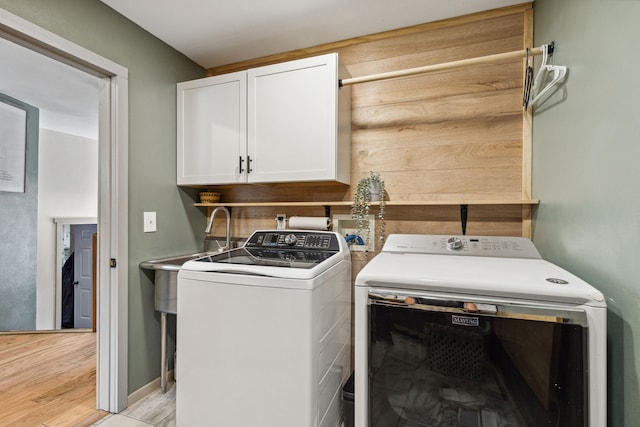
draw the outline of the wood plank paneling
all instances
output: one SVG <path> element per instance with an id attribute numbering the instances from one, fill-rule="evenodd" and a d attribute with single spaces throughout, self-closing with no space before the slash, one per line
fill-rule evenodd
<path id="1" fill-rule="evenodd" d="M 450 146 L 463 145 L 476 143 L 483 144 L 494 142 L 521 141 L 521 117 L 519 113 L 514 115 L 488 118 L 483 118 L 452 122 L 427 123 L 388 129 L 381 128 L 361 129 L 353 129 L 352 134 L 352 150 L 356 163 L 369 150 L 381 145 L 393 146 L 397 143 L 412 147 L 419 147 L 427 144 L 431 146 L 441 145 Z"/>
<path id="2" fill-rule="evenodd" d="M 465 45 L 445 47 L 434 50 L 425 50 L 434 45 L 428 38 L 429 34 L 419 34 L 410 36 L 414 39 L 418 38 L 423 49 L 419 50 L 409 49 L 403 52 L 397 49 L 403 45 L 395 47 L 393 56 L 359 62 L 350 64 L 348 56 L 343 61 L 353 78 L 367 75 L 400 70 L 404 69 L 450 62 L 465 59 L 513 51 L 522 49 L 522 37 L 513 37 L 483 42 L 476 42 L 473 35 L 472 42 L 468 39 Z M 346 56 L 341 53 L 341 57 Z"/>
<path id="3" fill-rule="evenodd" d="M 379 171 L 385 182 L 389 199 L 396 201 L 514 200 L 530 198 L 530 147 L 526 127 L 531 127 L 522 108 L 523 60 L 461 68 L 402 78 L 352 85 L 352 143 L 351 186 L 291 185 L 219 187 L 223 201 L 328 201 L 351 200 L 356 182 L 371 171 Z M 356 77 L 523 49 L 532 39 L 532 9 L 530 3 L 516 6 L 324 45 L 208 70 L 208 76 L 337 50 L 352 76 Z M 387 207 L 387 233 L 460 233 L 460 216 L 458 207 L 404 207 Z M 485 235 L 529 235 L 531 207 L 497 205 L 471 208 L 466 233 Z M 232 211 L 234 235 L 248 236 L 254 229 L 275 227 L 275 214 L 324 216 L 323 208 L 243 207 Z M 349 207 L 334 207 L 331 213 L 349 213 Z M 220 234 L 224 226 L 220 220 L 213 232 Z"/>
<path id="4" fill-rule="evenodd" d="M 360 108 L 383 104 L 396 104 L 421 100 L 452 97 L 458 95 L 466 95 L 521 87 L 522 83 L 518 77 L 522 64 L 517 62 L 477 67 L 472 72 L 468 69 L 457 69 L 446 72 L 440 72 L 392 80 L 376 81 L 352 86 L 357 95 L 352 101 L 352 108 Z M 366 84 L 368 90 L 358 90 Z"/>
<path id="5" fill-rule="evenodd" d="M 489 18 L 477 21 L 458 24 L 453 20 L 447 25 L 437 28 L 415 28 L 414 32 L 350 46 L 340 50 L 343 61 L 347 66 L 359 63 L 365 64 L 375 61 L 409 55 L 418 55 L 413 58 L 422 62 L 426 57 L 428 61 L 421 65 L 427 65 L 512 50 L 521 49 L 503 46 L 506 40 L 522 37 L 523 17 L 521 13 L 515 14 Z M 493 46 L 494 51 L 486 47 L 483 54 L 478 54 L 474 51 L 476 45 L 487 46 Z M 430 43 L 424 43 L 425 36 Z M 401 61 L 397 65 L 403 65 Z"/>
<path id="6" fill-rule="evenodd" d="M 477 94 L 473 96 L 460 95 L 434 99 L 430 100 L 426 99 L 392 104 L 384 104 L 352 109 L 352 126 L 357 129 L 363 128 L 388 127 L 397 127 L 427 123 L 435 123 L 447 121 L 458 121 L 479 118 L 489 118 L 506 115 L 511 115 L 521 107 L 522 99 L 522 92 L 520 88 Z"/>
<path id="7" fill-rule="evenodd" d="M 404 172 L 397 168 L 397 162 L 400 158 L 404 166 L 412 171 L 466 169 L 477 168 L 479 163 L 486 168 L 512 167 L 514 159 L 519 159 L 521 150 L 521 141 L 502 141 L 482 143 L 472 142 L 454 145 L 424 145 L 416 147 L 401 141 L 386 143 L 369 150 L 359 160 L 359 167 L 364 170 L 372 170 L 388 172 Z M 398 201 L 398 196 L 393 198 Z"/>

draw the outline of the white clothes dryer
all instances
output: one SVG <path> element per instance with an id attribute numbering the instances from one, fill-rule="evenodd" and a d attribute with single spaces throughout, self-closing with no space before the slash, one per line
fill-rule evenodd
<path id="1" fill-rule="evenodd" d="M 542 259 L 532 242 L 527 238 L 504 237 L 418 235 L 390 235 L 380 253 L 369 262 L 356 277 L 355 288 L 355 427 L 384 426 L 527 426 L 600 427 L 606 425 L 606 304 L 603 294 L 571 273 Z"/>
<path id="2" fill-rule="evenodd" d="M 351 263 L 349 250 L 343 237 L 337 233 L 312 231 L 267 230 L 254 232 L 242 247 L 185 263 L 178 274 L 177 293 L 177 343 L 176 422 L 179 427 L 215 426 L 228 427 L 338 426 L 342 417 L 341 390 L 351 372 Z"/>

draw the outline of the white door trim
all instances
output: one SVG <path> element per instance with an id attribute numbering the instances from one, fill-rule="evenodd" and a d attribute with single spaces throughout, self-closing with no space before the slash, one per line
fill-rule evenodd
<path id="1" fill-rule="evenodd" d="M 127 335 L 128 319 L 127 315 L 128 251 L 128 70 L 121 66 L 82 47 L 0 8 L 0 36 L 62 62 L 101 78 L 99 95 L 100 99 L 99 120 L 99 192 L 98 231 L 99 235 L 98 262 L 98 313 L 97 408 L 116 413 L 127 407 L 128 386 Z M 110 266 L 110 260 L 115 260 L 116 266 Z"/>

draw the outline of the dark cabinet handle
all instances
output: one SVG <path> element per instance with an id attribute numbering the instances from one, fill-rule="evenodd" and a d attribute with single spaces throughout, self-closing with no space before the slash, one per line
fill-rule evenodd
<path id="1" fill-rule="evenodd" d="M 248 173 L 250 173 L 254 170 L 251 167 L 251 166 L 253 159 L 252 160 L 250 156 L 247 156 L 248 162 Z"/>
<path id="2" fill-rule="evenodd" d="M 240 157 L 239 155 L 239 173 L 243 173 L 244 172 L 243 165 L 244 160 L 241 155 Z"/>

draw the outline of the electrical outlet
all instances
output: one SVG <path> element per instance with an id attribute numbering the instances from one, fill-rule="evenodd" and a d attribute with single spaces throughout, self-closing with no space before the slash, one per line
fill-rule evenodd
<path id="1" fill-rule="evenodd" d="M 143 215 L 143 230 L 145 233 L 150 232 L 156 232 L 157 230 L 156 219 L 156 212 L 144 212 Z"/>

